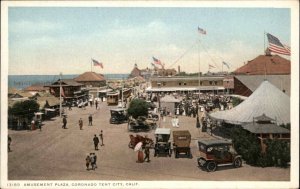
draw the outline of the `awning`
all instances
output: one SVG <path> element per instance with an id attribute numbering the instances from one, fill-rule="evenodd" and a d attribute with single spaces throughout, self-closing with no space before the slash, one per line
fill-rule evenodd
<path id="1" fill-rule="evenodd" d="M 148 87 L 146 90 L 146 92 L 168 92 L 185 91 L 199 91 L 199 87 L 162 87 L 156 88 Z M 226 89 L 222 86 L 202 86 L 204 87 L 200 87 L 200 91 L 209 91 L 220 90 L 224 90 Z"/>

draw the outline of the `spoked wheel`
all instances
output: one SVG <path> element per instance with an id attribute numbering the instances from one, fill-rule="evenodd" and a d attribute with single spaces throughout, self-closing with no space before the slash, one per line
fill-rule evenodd
<path id="1" fill-rule="evenodd" d="M 208 172 L 214 172 L 216 170 L 217 166 L 216 162 L 212 161 L 210 161 L 209 163 L 208 161 L 206 168 Z"/>
<path id="2" fill-rule="evenodd" d="M 236 158 L 233 163 L 234 167 L 237 168 L 242 166 L 242 162 L 241 158 Z"/>

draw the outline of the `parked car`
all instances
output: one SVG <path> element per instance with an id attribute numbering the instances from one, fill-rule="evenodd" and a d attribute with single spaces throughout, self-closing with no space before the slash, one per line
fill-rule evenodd
<path id="1" fill-rule="evenodd" d="M 138 132 L 141 131 L 150 131 L 151 129 L 155 129 L 157 126 L 156 121 L 149 119 L 144 116 L 140 116 L 136 119 L 132 118 L 129 119 L 128 124 L 128 131 Z"/>
<path id="2" fill-rule="evenodd" d="M 232 165 L 237 168 L 242 166 L 242 157 L 236 153 L 237 152 L 233 149 L 232 142 L 225 140 L 215 139 L 213 140 L 198 140 L 198 144 L 200 155 L 200 156 L 197 160 L 199 167 L 205 168 L 208 172 L 212 172 L 216 170 L 219 165 Z"/>
<path id="3" fill-rule="evenodd" d="M 128 121 L 128 117 L 127 114 L 126 109 L 122 108 L 118 108 L 116 109 L 112 109 L 110 110 L 111 114 L 110 123 L 113 124 L 119 124 L 124 123 Z"/>
<path id="4" fill-rule="evenodd" d="M 156 144 L 155 142 L 154 152 L 154 156 L 162 155 L 169 155 L 167 156 L 171 157 L 171 152 L 172 154 L 171 147 L 171 142 L 169 142 L 171 131 L 169 128 L 158 128 L 155 130 Z"/>
<path id="5" fill-rule="evenodd" d="M 191 150 L 190 149 L 191 135 L 189 131 L 187 130 L 176 130 L 174 131 L 173 132 L 173 151 L 176 159 L 177 158 L 178 158 L 180 154 L 185 154 L 187 157 L 192 158 Z"/>
<path id="6" fill-rule="evenodd" d="M 160 120 L 159 119 L 159 115 L 151 111 L 149 111 L 148 114 L 148 119 L 156 121 Z"/>

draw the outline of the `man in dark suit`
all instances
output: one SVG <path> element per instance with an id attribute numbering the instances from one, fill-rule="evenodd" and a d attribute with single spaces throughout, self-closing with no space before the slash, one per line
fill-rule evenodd
<path id="1" fill-rule="evenodd" d="M 66 129 L 67 120 L 65 115 L 63 118 L 63 124 L 62 128 Z"/>
<path id="2" fill-rule="evenodd" d="M 94 134 L 93 143 L 94 141 L 95 150 L 98 150 L 99 138 L 95 135 Z"/>

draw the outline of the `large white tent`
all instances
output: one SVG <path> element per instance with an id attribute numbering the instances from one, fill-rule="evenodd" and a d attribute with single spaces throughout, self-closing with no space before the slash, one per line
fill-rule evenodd
<path id="1" fill-rule="evenodd" d="M 257 89 L 253 92 L 251 96 L 250 96 L 240 104 L 232 109 L 223 111 L 214 112 L 209 115 L 213 119 L 220 120 L 228 123 L 235 124 L 241 124 L 251 122 L 253 121 L 253 117 L 257 117 L 263 114 L 267 115 L 267 116 L 276 120 L 278 124 L 286 123 L 290 123 L 290 98 L 284 93 L 269 82 L 264 80 Z"/>

